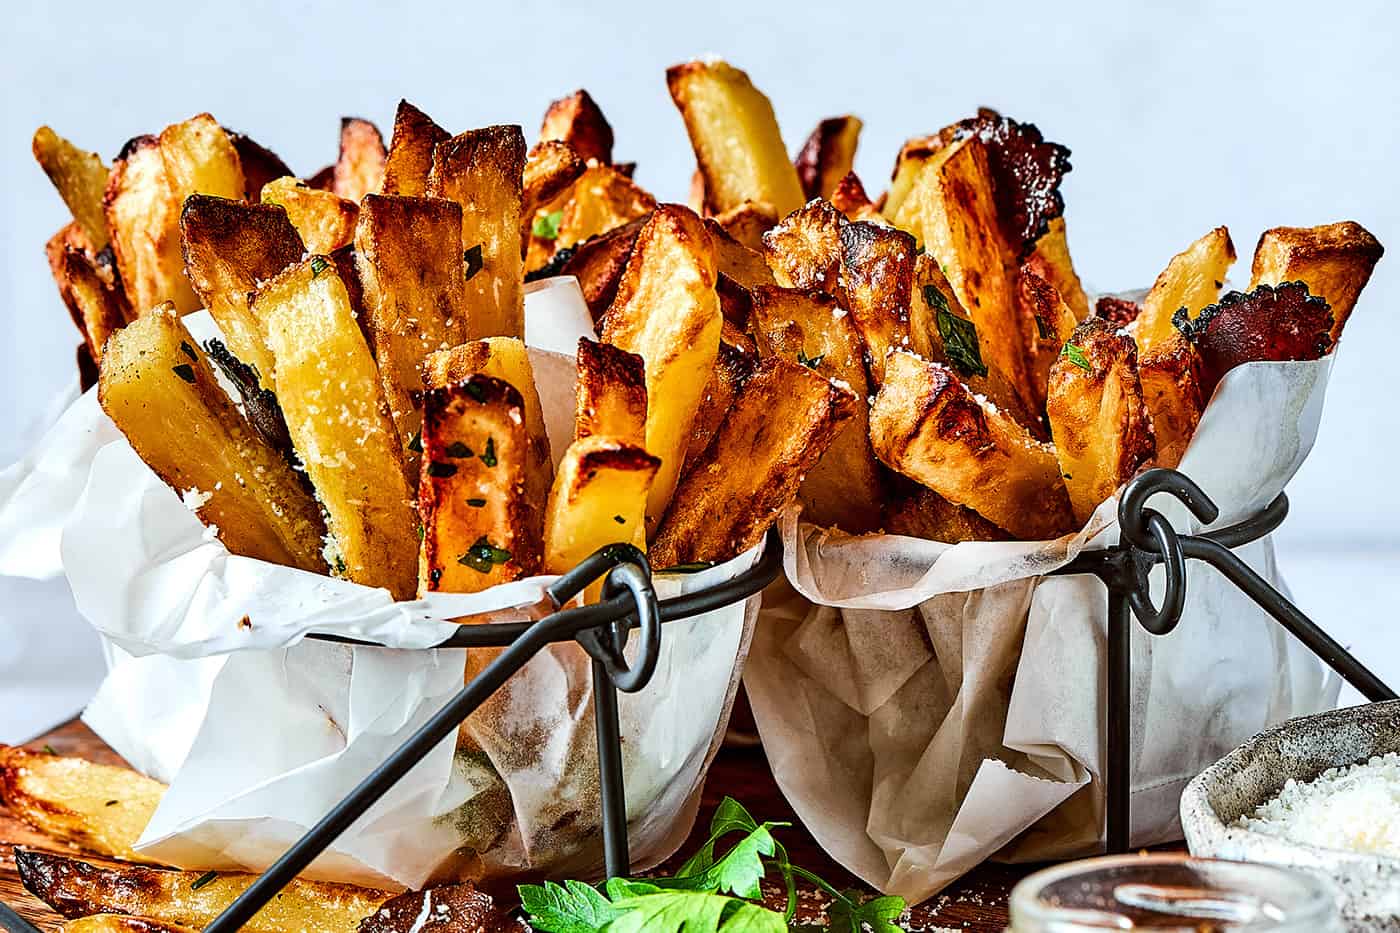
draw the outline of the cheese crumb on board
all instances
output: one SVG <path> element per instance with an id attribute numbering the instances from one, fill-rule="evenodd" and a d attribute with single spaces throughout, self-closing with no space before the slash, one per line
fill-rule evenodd
<path id="1" fill-rule="evenodd" d="M 1332 849 L 1400 858 L 1400 753 L 1389 753 L 1355 765 L 1327 770 L 1312 781 L 1300 782 L 1290 779 L 1276 797 L 1237 820 L 1236 826 L 1300 843 Z"/>

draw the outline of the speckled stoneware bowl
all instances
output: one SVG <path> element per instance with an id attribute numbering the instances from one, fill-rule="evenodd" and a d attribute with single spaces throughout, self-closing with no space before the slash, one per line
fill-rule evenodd
<path id="1" fill-rule="evenodd" d="M 1253 813 L 1256 807 L 1277 795 L 1289 778 L 1301 781 L 1312 780 L 1329 768 L 1351 765 L 1388 752 L 1400 752 L 1400 700 L 1334 711 L 1289 721 L 1252 739 L 1200 774 L 1185 788 L 1180 807 L 1183 828 L 1192 855 L 1294 866 L 1329 878 L 1341 891 L 1343 917 L 1352 931 L 1400 931 L 1400 859 L 1372 856 L 1296 843 L 1233 825 L 1240 816 Z"/>

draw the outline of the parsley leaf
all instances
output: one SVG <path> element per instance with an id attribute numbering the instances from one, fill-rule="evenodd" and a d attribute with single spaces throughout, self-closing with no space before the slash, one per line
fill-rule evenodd
<path id="1" fill-rule="evenodd" d="M 530 915 L 531 926 L 543 933 L 595 933 L 619 916 L 621 912 L 610 903 L 604 895 L 591 886 L 579 881 L 567 881 L 562 885 L 547 881 L 542 885 L 519 885 L 522 909 Z"/>
<path id="2" fill-rule="evenodd" d="M 463 259 L 465 266 L 465 280 L 469 281 L 474 278 L 476 274 L 480 272 L 484 266 L 482 251 L 482 244 L 477 244 L 463 252 Z"/>
<path id="3" fill-rule="evenodd" d="M 198 357 L 195 351 L 188 342 L 182 340 L 179 346 L 180 350 L 192 361 L 197 361 Z"/>
<path id="4" fill-rule="evenodd" d="M 179 364 L 171 368 L 173 372 L 187 383 L 194 384 L 196 380 L 195 374 L 190 364 Z"/>
<path id="5" fill-rule="evenodd" d="M 829 924 L 831 929 L 849 929 L 858 933 L 867 929 L 875 933 L 902 933 L 901 929 L 895 922 L 907 907 L 903 898 L 896 896 L 875 897 L 862 902 L 858 900 L 859 892 L 846 891 L 844 897 L 833 902 L 828 909 Z"/>
<path id="6" fill-rule="evenodd" d="M 492 545 L 486 537 L 482 536 L 458 559 L 458 563 L 484 574 L 489 574 L 494 566 L 508 562 L 512 556 L 509 550 Z"/>
<path id="7" fill-rule="evenodd" d="M 453 476 L 457 473 L 458 467 L 454 464 L 437 461 L 431 461 L 427 469 L 428 476 L 439 478 L 445 478 Z"/>
<path id="8" fill-rule="evenodd" d="M 937 309 L 935 317 L 937 329 L 942 340 L 945 354 L 954 367 L 965 377 L 988 375 L 988 370 L 982 359 L 978 337 L 975 326 L 972 322 L 952 314 L 944 301 L 943 306 Z"/>
<path id="9" fill-rule="evenodd" d="M 531 227 L 532 235 L 547 240 L 554 240 L 558 238 L 563 211 L 559 210 L 536 216 Z"/>
<path id="10" fill-rule="evenodd" d="M 414 432 L 407 445 L 407 449 L 412 452 L 421 453 L 423 449 L 422 444 L 421 430 Z"/>
<path id="11" fill-rule="evenodd" d="M 606 926 L 608 933 L 787 933 L 787 924 L 782 914 L 754 904 L 719 895 L 688 891 L 664 891 L 625 899 L 612 905 L 622 913 Z"/>
<path id="12" fill-rule="evenodd" d="M 1034 320 L 1037 328 L 1039 339 L 1044 340 L 1053 338 L 1055 334 L 1054 330 L 1043 316 L 1039 314 L 1034 314 Z"/>
<path id="13" fill-rule="evenodd" d="M 446 447 L 444 452 L 450 457 L 460 459 L 470 458 L 474 455 L 472 451 L 466 444 L 459 440 L 454 442 Z"/>
<path id="14" fill-rule="evenodd" d="M 469 498 L 465 500 L 467 505 L 474 508 L 482 508 L 487 504 L 487 500 L 483 498 Z"/>
<path id="15" fill-rule="evenodd" d="M 196 891 L 206 886 L 214 881 L 218 876 L 218 872 L 210 870 L 204 873 L 192 882 L 190 888 L 191 891 Z"/>
<path id="16" fill-rule="evenodd" d="M 1071 342 L 1066 342 L 1062 351 L 1062 355 L 1066 356 L 1072 364 L 1079 367 L 1087 372 L 1092 372 L 1092 367 L 1082 348 Z"/>
<path id="17" fill-rule="evenodd" d="M 325 257 L 319 255 L 311 257 L 310 264 L 310 268 L 313 278 L 316 278 L 329 267 L 330 263 Z"/>
<path id="18" fill-rule="evenodd" d="M 494 438 L 488 438 L 485 449 L 480 458 L 482 463 L 488 468 L 496 466 L 498 462 L 495 450 L 494 442 Z"/>
<path id="19" fill-rule="evenodd" d="M 810 369 L 815 369 L 824 360 L 824 354 L 820 354 L 814 357 L 808 357 L 802 349 L 799 349 L 797 353 L 797 361 L 804 366 Z"/>

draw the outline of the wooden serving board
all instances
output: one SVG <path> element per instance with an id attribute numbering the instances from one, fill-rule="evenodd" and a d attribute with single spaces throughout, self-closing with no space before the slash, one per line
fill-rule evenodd
<path id="1" fill-rule="evenodd" d="M 705 841 L 711 814 L 725 796 L 735 796 L 760 820 L 791 821 L 793 827 L 778 832 L 793 862 L 819 875 L 839 889 L 871 890 L 827 857 L 784 800 L 772 776 L 761 748 L 725 748 L 720 752 L 709 773 L 697 826 L 681 853 L 686 856 Z M 1007 923 L 1006 903 L 1011 887 L 1035 867 L 985 864 L 929 901 L 912 909 L 901 923 L 908 931 L 970 931 L 974 933 L 1002 933 Z M 24 890 L 14 869 L 13 848 L 18 844 L 53 849 L 63 848 L 29 829 L 0 808 L 0 899 L 42 930 L 57 930 L 62 920 Z M 74 720 L 28 744 L 37 749 L 49 746 L 59 754 L 80 756 L 103 763 L 122 764 L 118 756 L 82 724 Z M 823 914 L 827 899 L 811 886 L 801 888 L 799 920 L 815 921 Z M 780 893 L 772 892 L 774 907 L 779 903 Z"/>

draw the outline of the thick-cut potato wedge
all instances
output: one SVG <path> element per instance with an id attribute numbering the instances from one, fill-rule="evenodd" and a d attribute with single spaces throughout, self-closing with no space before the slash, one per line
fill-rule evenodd
<path id="1" fill-rule="evenodd" d="M 242 199 L 245 194 L 245 180 L 239 156 L 229 136 L 210 114 L 204 113 L 164 128 L 159 137 L 161 155 L 170 184 L 175 193 L 176 204 L 182 208 L 186 198 L 194 194 L 202 194 L 234 200 Z"/>
<path id="2" fill-rule="evenodd" d="M 426 114 L 402 98 L 397 108 L 390 146 L 385 160 L 382 187 L 383 194 L 419 197 L 426 196 L 435 145 L 451 138 L 451 134 L 438 125 Z"/>
<path id="3" fill-rule="evenodd" d="M 648 217 L 644 217 L 578 244 L 559 268 L 559 275 L 572 275 L 577 278 L 586 303 L 596 324 L 613 301 L 637 236 Z"/>
<path id="4" fill-rule="evenodd" d="M 404 448 L 404 460 L 411 485 L 418 478 L 418 453 L 409 446 L 421 427 L 421 398 L 424 385 L 424 360 L 429 354 L 448 349 L 466 341 L 468 309 L 463 265 L 458 255 L 462 209 L 449 200 L 369 194 L 361 203 L 355 238 L 356 267 L 366 314 L 366 328 L 390 412 Z"/>
<path id="5" fill-rule="evenodd" d="M 491 896 L 476 889 L 471 883 L 456 883 L 401 893 L 383 904 L 376 912 L 361 923 L 358 933 L 523 933 L 522 923 L 510 917 L 495 904 Z"/>
<path id="6" fill-rule="evenodd" d="M 891 182 L 880 206 L 882 214 L 892 222 L 913 233 L 922 240 L 921 234 L 904 223 L 900 218 L 917 217 L 917 211 L 911 216 L 906 210 L 906 202 L 916 182 L 929 161 L 943 156 L 939 156 L 946 148 L 941 137 L 936 134 L 909 138 L 902 146 L 891 174 Z"/>
<path id="7" fill-rule="evenodd" d="M 320 190 L 290 176 L 273 180 L 262 188 L 261 199 L 263 203 L 281 206 L 304 243 L 306 251 L 312 254 L 329 254 L 351 243 L 353 239 L 359 209 L 357 204 L 339 197 L 331 192 Z"/>
<path id="8" fill-rule="evenodd" d="M 1020 539 L 1056 538 L 1072 528 L 1073 517 L 1054 452 L 1049 445 L 1037 442 L 1010 416 L 977 398 L 948 367 L 897 350 L 886 361 L 886 378 L 875 398 L 870 414 L 872 446 L 883 463 L 930 488 L 953 502 L 972 509 Z"/>
<path id="9" fill-rule="evenodd" d="M 655 198 L 618 170 L 607 166 L 591 166 L 572 184 L 568 201 L 562 209 L 555 246 L 559 249 L 567 248 L 650 214 L 657 207 Z"/>
<path id="10" fill-rule="evenodd" d="M 201 929 L 208 925 L 259 876 L 246 873 L 179 871 L 140 866 L 102 867 L 60 855 L 22 849 L 15 850 L 15 864 L 25 888 L 64 917 L 73 918 L 99 913 L 131 914 L 164 923 Z M 241 929 L 250 933 L 355 933 L 360 922 L 392 896 L 390 892 L 344 884 L 294 879 Z"/>
<path id="11" fill-rule="evenodd" d="M 700 218 L 680 205 L 661 205 L 640 232 L 614 300 L 602 322 L 602 340 L 644 358 L 649 402 L 645 450 L 663 460 L 650 492 L 647 511 L 648 531 L 655 531 L 669 503 L 678 478 L 697 409 L 714 366 L 723 322 L 715 289 L 716 271 L 712 241 Z"/>
<path id="12" fill-rule="evenodd" d="M 601 435 L 589 435 L 571 444 L 561 462 L 546 508 L 543 570 L 563 574 L 605 545 L 622 542 L 645 548 L 645 507 L 650 487 L 661 461 L 640 447 Z"/>
<path id="13" fill-rule="evenodd" d="M 552 102 L 547 110 L 538 135 L 541 141 L 559 141 L 567 144 L 585 161 L 593 161 L 603 165 L 611 164 L 614 139 L 613 131 L 596 103 L 586 90 L 580 89 L 569 96 Z"/>
<path id="14" fill-rule="evenodd" d="M 244 199 L 255 203 L 259 201 L 262 188 L 265 184 L 279 178 L 295 174 L 278 155 L 244 134 L 226 130 L 230 141 L 237 153 L 244 178 Z"/>
<path id="15" fill-rule="evenodd" d="M 476 592 L 539 572 L 541 556 L 542 511 L 528 496 L 531 440 L 525 425 L 525 406 L 520 392 L 501 379 L 476 374 L 463 381 L 428 389 L 425 395 L 422 472 L 419 487 L 419 510 L 423 524 L 418 587 L 420 596 L 432 591 Z"/>
<path id="16" fill-rule="evenodd" d="M 468 339 L 496 336 L 523 337 L 523 265 L 521 253 L 522 181 L 526 152 L 520 126 L 493 126 L 465 132 L 435 146 L 428 194 L 456 201 L 462 208 L 461 248 L 468 273 Z"/>
<path id="17" fill-rule="evenodd" d="M 739 391 L 758 366 L 759 358 L 757 352 L 738 341 L 725 322 L 714 366 L 697 409 L 686 448 L 684 463 L 689 465 L 702 455 L 726 418 Z"/>
<path id="18" fill-rule="evenodd" d="M 714 216 L 713 220 L 734 240 L 761 254 L 763 250 L 763 235 L 778 223 L 779 218 L 770 204 L 746 201 Z"/>
<path id="19" fill-rule="evenodd" d="M 901 535 L 952 544 L 967 541 L 991 541 L 1006 540 L 1009 536 L 1006 531 L 988 521 L 973 510 L 954 504 L 935 491 L 903 477 L 896 477 L 893 494 L 886 504 L 883 527 L 886 533 Z"/>
<path id="20" fill-rule="evenodd" d="M 1183 336 L 1179 334 L 1172 341 L 1160 345 L 1149 354 L 1139 359 L 1139 376 L 1144 400 L 1150 416 L 1156 445 L 1156 466 L 1174 468 L 1179 464 L 1200 420 L 1204 406 L 1197 356 Z"/>
<path id="21" fill-rule="evenodd" d="M 1033 271 L 1028 265 L 1020 270 L 1017 283 L 1017 300 L 1021 315 L 1027 365 L 1035 411 L 1044 411 L 1048 387 L 1050 370 L 1060 356 L 1065 342 L 1069 340 L 1078 322 L 1073 311 L 1051 283 Z"/>
<path id="22" fill-rule="evenodd" d="M 1156 453 L 1153 431 L 1138 372 L 1135 341 L 1103 319 L 1092 316 L 1076 327 L 1050 372 L 1047 408 L 1057 455 L 1076 522 L 1084 524 L 1096 508 L 1136 474 Z"/>
<path id="23" fill-rule="evenodd" d="M 1327 300 L 1335 319 L 1331 335 L 1334 341 L 1338 339 L 1359 295 L 1384 251 L 1379 241 L 1362 226 L 1352 221 L 1305 228 L 1279 227 L 1264 231 L 1254 253 L 1250 291 L 1262 284 L 1277 285 L 1292 281 L 1303 281 L 1311 294 Z"/>
<path id="24" fill-rule="evenodd" d="M 844 215 L 849 221 L 864 221 L 876 223 L 889 224 L 874 206 L 858 176 L 853 172 L 849 172 L 838 181 L 829 197 L 833 207 Z"/>
<path id="25" fill-rule="evenodd" d="M 69 309 L 81 323 L 81 328 L 92 360 L 100 363 L 105 344 L 110 335 L 124 326 L 133 316 L 122 292 L 107 284 L 97 266 L 85 251 L 69 247 L 64 252 L 61 264 L 60 292 Z"/>
<path id="26" fill-rule="evenodd" d="M 690 61 L 667 70 L 668 89 L 683 118 L 705 183 L 706 203 L 711 213 L 721 213 L 745 201 L 768 202 L 779 216 L 785 216 L 806 202 L 798 175 L 788 155 L 771 102 L 751 82 L 747 74 L 720 60 Z"/>
<path id="27" fill-rule="evenodd" d="M 172 301 L 180 313 L 198 309 L 199 301 L 185 277 L 179 230 L 180 203 L 170 182 L 157 136 L 141 136 L 128 141 L 114 164 L 104 195 L 104 206 L 113 249 L 123 288 L 136 314 L 144 314 L 166 301 Z"/>
<path id="28" fill-rule="evenodd" d="M 385 587 L 398 599 L 412 599 L 416 589 L 416 525 L 410 488 L 403 471 L 402 447 L 380 386 L 378 371 L 353 314 L 348 294 L 331 259 L 314 255 L 266 283 L 253 298 L 253 313 L 263 324 L 274 363 L 274 386 L 291 439 L 327 517 L 326 557 L 336 575 L 368 586 Z"/>
<path id="29" fill-rule="evenodd" d="M 97 384 L 99 377 L 99 370 L 97 362 L 92 358 L 90 350 L 85 340 L 77 345 L 75 355 L 79 378 L 80 392 L 85 393 Z"/>
<path id="30" fill-rule="evenodd" d="M 0 800 L 11 814 L 49 837 L 95 854 L 137 862 L 152 861 L 132 849 L 165 793 L 165 786 L 130 769 L 98 764 L 81 759 L 0 746 Z"/>
<path id="31" fill-rule="evenodd" d="M 820 292 L 806 292 L 767 287 L 755 290 L 753 326 L 766 353 L 796 361 L 839 384 L 849 387 L 855 397 L 851 420 L 842 426 L 820 461 L 808 471 L 798 493 L 808 520 L 826 527 L 835 526 L 851 533 L 865 533 L 880 527 L 881 507 L 884 493 L 882 477 L 869 441 L 869 386 L 864 359 L 864 344 L 849 314 L 843 314 L 833 297 Z"/>
<path id="32" fill-rule="evenodd" d="M 830 199 L 837 185 L 851 170 L 863 122 L 855 116 L 847 115 L 822 120 L 807 139 L 795 160 L 795 167 L 806 199 L 821 198 Z"/>
<path id="33" fill-rule="evenodd" d="M 725 320 L 742 331 L 748 328 L 752 304 L 751 292 L 757 287 L 775 285 L 774 277 L 762 254 L 738 242 L 713 219 L 705 219 L 714 246 L 717 271 L 717 290 Z"/>
<path id="34" fill-rule="evenodd" d="M 652 564 L 663 568 L 684 563 L 727 560 L 755 546 L 779 514 L 796 497 L 803 477 L 817 464 L 855 408 L 855 394 L 797 362 L 774 356 L 766 358 L 740 391 L 729 414 L 705 452 L 693 464 L 681 482 L 651 549 Z"/>
<path id="35" fill-rule="evenodd" d="M 186 275 L 218 326 L 232 354 L 256 369 L 265 385 L 270 384 L 272 364 L 261 325 L 250 311 L 248 296 L 264 281 L 272 278 L 303 255 L 306 248 L 284 209 L 274 204 L 255 204 L 198 194 L 187 199 L 180 216 Z"/>
<path id="36" fill-rule="evenodd" d="M 61 929 L 63 933 L 196 933 L 191 928 L 169 924 L 147 918 L 112 914 L 97 914 L 66 922 Z"/>
<path id="37" fill-rule="evenodd" d="M 110 337 L 102 361 L 99 401 L 145 463 L 184 498 L 206 525 L 217 526 L 218 535 L 230 552 L 312 571 L 324 571 L 325 563 L 321 555 L 324 527 L 315 502 L 280 454 L 265 443 L 217 383 L 209 361 L 170 307 L 150 312 Z"/>
<path id="38" fill-rule="evenodd" d="M 568 144 L 558 141 L 542 141 L 530 150 L 524 166 L 522 180 L 522 223 L 533 223 L 537 210 L 560 196 L 586 171 L 587 163 Z M 522 244 L 527 243 L 532 230 L 522 229 Z"/>
<path id="39" fill-rule="evenodd" d="M 575 440 L 598 435 L 628 446 L 643 447 L 646 439 L 647 395 L 645 367 L 642 357 L 611 345 L 581 338 L 577 350 Z"/>
<path id="40" fill-rule="evenodd" d="M 838 283 L 842 254 L 841 229 L 846 221 L 827 201 L 815 200 L 787 216 L 777 225 L 763 235 L 764 255 L 777 283 L 784 287 L 802 289 L 817 288 L 834 294 Z"/>
<path id="41" fill-rule="evenodd" d="M 341 122 L 339 155 L 333 170 L 331 189 L 335 194 L 354 203 L 359 203 L 366 194 L 379 192 L 383 182 L 387 156 L 381 133 L 373 123 L 362 118 L 346 117 Z"/>
<path id="42" fill-rule="evenodd" d="M 909 342 L 909 318 L 915 258 L 915 240 L 910 234 L 885 225 L 863 222 L 843 224 L 840 229 L 841 256 L 840 275 L 840 294 L 865 347 L 866 360 L 875 387 L 883 380 L 884 359 L 890 349 L 907 347 Z"/>
<path id="43" fill-rule="evenodd" d="M 1048 220 L 1047 231 L 1036 240 L 1031 253 L 1023 264 L 1053 286 L 1074 314 L 1076 322 L 1084 320 L 1090 313 L 1088 299 L 1073 265 L 1067 243 L 1064 216 L 1058 216 Z"/>
<path id="44" fill-rule="evenodd" d="M 1133 331 L 1140 353 L 1146 354 L 1162 343 L 1170 341 L 1176 330 L 1172 322 L 1175 312 L 1183 307 L 1191 317 L 1218 300 L 1229 269 L 1237 257 L 1226 226 L 1220 226 L 1204 235 L 1171 260 L 1166 268 L 1157 278 L 1144 301 Z"/>
<path id="45" fill-rule="evenodd" d="M 103 204 L 110 169 L 97 154 L 81 150 L 46 126 L 42 126 L 35 132 L 32 142 L 33 155 L 57 190 L 85 237 L 84 247 L 94 253 L 106 247 L 109 238 Z"/>

